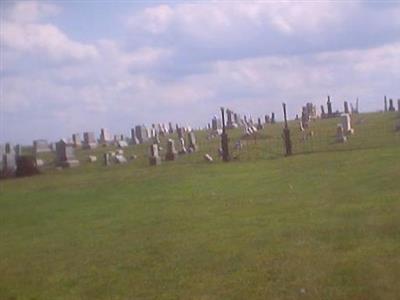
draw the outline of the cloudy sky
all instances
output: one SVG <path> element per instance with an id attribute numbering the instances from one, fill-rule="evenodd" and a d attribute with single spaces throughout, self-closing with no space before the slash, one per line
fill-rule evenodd
<path id="1" fill-rule="evenodd" d="M 2 1 L 0 34 L 1 50 L 0 78 L 1 114 L 0 141 L 31 143 L 32 139 L 45 138 L 52 140 L 70 136 L 73 132 L 96 131 L 104 126 L 115 133 L 126 133 L 135 124 L 172 121 L 195 126 L 205 125 L 222 105 L 239 112 L 251 114 L 255 117 L 274 111 L 281 117 L 281 102 L 287 102 L 290 115 L 294 117 L 304 102 L 311 101 L 319 105 L 326 102 L 326 96 L 330 94 L 334 102 L 334 108 L 341 108 L 344 100 L 353 101 L 359 96 L 362 111 L 382 109 L 383 95 L 400 99 L 400 1 L 318 1 L 296 2 L 202 1 L 188 3 L 183 1 L 160 2 L 106 1 Z"/>

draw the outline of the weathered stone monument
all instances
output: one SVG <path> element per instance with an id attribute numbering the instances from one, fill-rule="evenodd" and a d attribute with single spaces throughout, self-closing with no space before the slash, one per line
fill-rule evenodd
<path id="1" fill-rule="evenodd" d="M 168 130 L 169 134 L 173 134 L 174 132 L 173 126 L 171 121 L 170 123 L 169 121 L 169 126 Z"/>
<path id="2" fill-rule="evenodd" d="M 393 99 L 389 99 L 389 109 L 387 109 L 391 112 L 394 112 L 395 110 Z"/>
<path id="3" fill-rule="evenodd" d="M 196 152 L 198 150 L 198 146 L 196 142 L 196 138 L 194 132 L 192 131 L 191 130 L 188 134 L 188 150 L 191 152 Z"/>
<path id="4" fill-rule="evenodd" d="M 111 162 L 110 163 L 111 159 L 110 160 L 111 156 L 108 152 L 106 153 L 104 153 L 103 156 L 103 161 L 105 166 L 109 166 Z"/>
<path id="5" fill-rule="evenodd" d="M 282 104 L 283 108 L 284 116 L 284 120 L 285 126 L 283 130 L 283 135 L 286 151 L 286 156 L 292 155 L 292 145 L 290 137 L 290 131 L 288 126 L 286 108 L 286 104 L 284 103 Z"/>
<path id="6" fill-rule="evenodd" d="M 154 165 L 153 166 L 161 164 L 161 157 L 159 156 L 158 145 L 156 144 L 151 144 L 150 147 L 150 152 L 149 161 L 150 165 Z"/>
<path id="7" fill-rule="evenodd" d="M 221 145 L 222 153 L 222 158 L 224 162 L 226 162 L 230 161 L 229 147 L 229 143 L 228 136 L 226 132 L 225 123 L 225 119 L 224 108 L 222 107 L 221 106 L 222 124 Z"/>
<path id="8" fill-rule="evenodd" d="M 275 122 L 275 114 L 273 111 L 271 114 L 271 124 L 275 124 L 276 120 Z"/>
<path id="9" fill-rule="evenodd" d="M 384 112 L 387 112 L 388 110 L 387 102 L 387 98 L 385 94 L 384 99 Z"/>
<path id="10" fill-rule="evenodd" d="M 168 139 L 167 144 L 167 148 L 165 158 L 165 160 L 170 161 L 175 160 L 176 158 L 177 152 L 175 148 L 175 144 L 174 140 L 170 139 Z"/>
<path id="11" fill-rule="evenodd" d="M 105 128 L 101 128 L 100 134 L 100 138 L 99 140 L 101 145 L 107 145 L 112 143 L 112 136 L 110 132 L 106 129 Z"/>
<path id="12" fill-rule="evenodd" d="M 81 146 L 81 138 L 79 133 L 76 133 L 72 135 L 72 142 L 74 147 L 76 148 L 80 148 Z"/>
<path id="13" fill-rule="evenodd" d="M 88 149 L 95 149 L 97 147 L 97 143 L 94 132 L 84 132 L 84 137 L 83 148 Z"/>
<path id="14" fill-rule="evenodd" d="M 333 113 L 332 109 L 332 105 L 329 94 L 328 96 L 327 104 L 328 116 L 329 118 L 332 117 Z"/>
<path id="15" fill-rule="evenodd" d="M 258 118 L 257 129 L 258 130 L 262 130 L 263 128 L 262 121 L 261 123 L 261 118 Z"/>
<path id="16" fill-rule="evenodd" d="M 17 170 L 16 155 L 13 148 L 10 143 L 7 143 L 2 151 L 1 150 L 2 153 L 0 163 L 1 161 L 0 168 L 0 178 L 13 177 L 15 176 Z"/>
<path id="17" fill-rule="evenodd" d="M 32 176 L 40 173 L 39 172 L 39 171 L 36 164 L 36 160 L 34 156 L 32 155 L 23 155 L 16 157 L 16 176 L 19 177 Z"/>
<path id="18" fill-rule="evenodd" d="M 67 143 L 66 141 L 61 139 L 60 141 L 56 143 L 56 156 L 57 154 L 56 161 L 56 165 L 60 166 L 61 167 L 74 167 L 79 166 L 79 161 L 75 158 L 74 149 L 72 145 Z"/>
<path id="19" fill-rule="evenodd" d="M 140 142 L 137 137 L 135 132 L 135 128 L 132 128 L 131 131 L 131 140 L 130 140 L 132 145 L 136 145 L 141 143 Z"/>
<path id="20" fill-rule="evenodd" d="M 351 125 L 351 118 L 349 114 L 342 114 L 341 119 L 342 127 L 345 135 L 350 135 L 354 133 L 354 130 Z"/>
<path id="21" fill-rule="evenodd" d="M 178 152 L 178 154 L 186 154 L 187 152 L 187 150 L 185 146 L 185 142 L 184 138 L 180 138 L 179 140 L 180 148 Z"/>
<path id="22" fill-rule="evenodd" d="M 343 143 L 347 141 L 347 138 L 344 132 L 342 124 L 338 124 L 337 126 L 336 137 L 336 141 L 339 143 Z"/>
<path id="23" fill-rule="evenodd" d="M 40 140 L 34 140 L 33 142 L 34 152 L 37 153 L 51 152 L 51 150 L 47 141 L 48 140 L 42 139 L 38 139 Z"/>
<path id="24" fill-rule="evenodd" d="M 178 139 L 184 138 L 184 131 L 183 127 L 178 127 L 177 130 Z"/>
<path id="25" fill-rule="evenodd" d="M 348 102 L 346 101 L 344 101 L 344 112 L 345 114 L 349 114 L 350 113 L 349 110 Z"/>
<path id="26" fill-rule="evenodd" d="M 135 128 L 135 130 L 136 136 L 140 143 L 141 144 L 147 142 L 149 138 L 148 132 L 145 126 L 139 125 L 138 124 Z"/>

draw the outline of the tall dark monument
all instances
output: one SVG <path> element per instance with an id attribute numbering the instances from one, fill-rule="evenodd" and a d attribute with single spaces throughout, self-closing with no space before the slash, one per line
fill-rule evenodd
<path id="1" fill-rule="evenodd" d="M 330 96 L 328 94 L 327 107 L 328 113 L 328 117 L 332 116 L 332 104 L 330 100 Z"/>
<path id="2" fill-rule="evenodd" d="M 387 98 L 388 97 L 384 96 L 384 111 L 387 112 L 388 111 L 387 102 Z"/>
<path id="3" fill-rule="evenodd" d="M 283 105 L 284 118 L 285 126 L 283 131 L 283 135 L 285 143 L 286 151 L 286 156 L 290 156 L 292 153 L 292 146 L 290 136 L 290 129 L 289 131 L 287 120 L 286 105 L 285 103 L 281 104 Z"/>
<path id="4" fill-rule="evenodd" d="M 225 112 L 223 107 L 221 107 L 222 121 L 222 130 L 221 139 L 222 157 L 223 161 L 227 162 L 230 160 L 228 142 L 228 136 L 226 132 L 225 121 Z"/>

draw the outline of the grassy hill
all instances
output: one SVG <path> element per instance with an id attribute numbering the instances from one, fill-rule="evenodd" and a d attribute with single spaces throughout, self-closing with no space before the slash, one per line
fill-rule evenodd
<path id="1" fill-rule="evenodd" d="M 0 181 L 0 299 L 398 299 L 400 295 L 400 217 L 400 133 L 393 130 L 398 117 L 395 113 L 360 114 L 354 121 L 355 133 L 346 144 L 335 144 L 336 119 L 319 120 L 311 124 L 314 136 L 307 138 L 297 128 L 296 121 L 291 124 L 295 156 L 284 157 L 281 136 L 282 124 L 269 125 L 255 137 L 243 141 L 244 149 L 233 151 L 234 161 L 222 164 L 217 157 L 218 139 L 206 141 L 204 132 L 197 133 L 201 151 L 155 167 L 149 167 L 147 157 L 147 145 L 129 147 L 125 154 L 135 153 L 139 157 L 125 165 L 103 167 L 100 155 L 107 148 L 100 148 L 93 151 L 78 151 L 77 156 L 84 162 L 89 153 L 98 154 L 99 161 L 91 164 L 85 162 L 78 168 L 59 171 L 49 167 L 41 176 Z M 232 146 L 240 138 L 242 130 L 229 131 Z M 217 160 L 212 165 L 203 161 L 202 155 L 207 152 Z"/>

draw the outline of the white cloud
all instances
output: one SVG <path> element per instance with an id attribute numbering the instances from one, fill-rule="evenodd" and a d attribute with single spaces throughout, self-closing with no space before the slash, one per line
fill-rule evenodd
<path id="1" fill-rule="evenodd" d="M 46 17 L 50 16 L 54 16 L 60 13 L 61 9 L 57 6 L 53 4 L 43 2 L 35 1 L 18 1 L 14 5 L 9 7 L 5 13 L 5 17 L 10 21 L 18 23 L 25 23 L 34 22 Z"/>
<path id="2" fill-rule="evenodd" d="M 93 45 L 76 42 L 70 39 L 54 25 L 48 24 L 22 23 L 4 22 L 2 25 L 3 27 L 0 34 L 0 40 L 3 46 L 17 51 L 49 56 L 52 59 L 59 60 L 72 58 L 78 60 L 96 58 L 98 54 L 96 49 Z"/>

